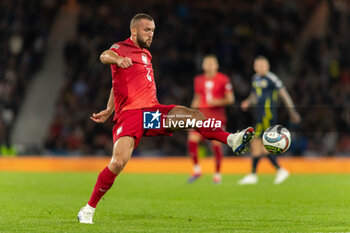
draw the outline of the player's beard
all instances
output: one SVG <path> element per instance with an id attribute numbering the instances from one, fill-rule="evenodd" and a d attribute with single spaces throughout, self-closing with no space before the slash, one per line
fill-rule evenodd
<path id="1" fill-rule="evenodd" d="M 137 36 L 137 41 L 139 45 L 142 49 L 145 48 L 149 48 L 150 46 L 151 45 L 146 43 L 147 39 L 146 41 L 141 40 L 143 39 Z"/>

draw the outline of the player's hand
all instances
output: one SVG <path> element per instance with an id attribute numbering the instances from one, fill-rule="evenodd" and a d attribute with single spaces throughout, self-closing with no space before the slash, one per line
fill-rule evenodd
<path id="1" fill-rule="evenodd" d="M 290 112 L 290 121 L 295 124 L 296 124 L 300 123 L 301 119 L 301 117 L 298 112 L 294 111 Z"/>
<path id="2" fill-rule="evenodd" d="M 106 109 L 107 110 L 103 110 L 98 113 L 93 113 L 91 117 L 90 115 L 90 119 L 97 123 L 104 123 L 109 117 L 112 113 L 111 111 Z"/>
<path id="3" fill-rule="evenodd" d="M 220 99 L 210 99 L 212 100 L 208 100 L 207 103 L 209 106 L 214 107 L 222 106 L 222 100 Z"/>
<path id="4" fill-rule="evenodd" d="M 117 66 L 121 68 L 127 68 L 132 66 L 133 64 L 131 58 L 127 57 L 125 57 L 123 58 L 118 60 L 117 62 Z"/>
<path id="5" fill-rule="evenodd" d="M 241 108 L 243 111 L 247 111 L 250 105 L 250 104 L 249 100 L 245 100 L 241 102 Z"/>

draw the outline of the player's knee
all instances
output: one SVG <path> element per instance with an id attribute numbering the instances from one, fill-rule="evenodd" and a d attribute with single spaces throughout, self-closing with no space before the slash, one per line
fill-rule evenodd
<path id="1" fill-rule="evenodd" d="M 110 167 L 115 171 L 121 171 L 124 167 L 126 164 L 128 162 L 121 159 L 112 159 L 110 163 Z"/>
<path id="2" fill-rule="evenodd" d="M 252 157 L 261 157 L 263 154 L 263 150 L 262 152 L 261 148 L 251 147 L 251 153 Z"/>
<path id="3" fill-rule="evenodd" d="M 201 135 L 197 133 L 193 132 L 192 132 L 191 133 L 190 132 L 188 136 L 188 140 L 189 142 L 193 142 L 197 143 L 201 141 Z"/>
<path id="4" fill-rule="evenodd" d="M 212 143 L 212 146 L 220 146 L 223 144 L 221 142 L 214 140 L 210 143 Z"/>
<path id="5" fill-rule="evenodd" d="M 257 157 L 261 157 L 262 155 L 260 152 L 256 151 L 252 152 L 254 151 L 251 152 L 252 157 L 256 158 Z"/>
<path id="6" fill-rule="evenodd" d="M 199 137 L 191 137 L 193 138 L 188 138 L 188 142 L 191 143 L 191 142 L 196 143 L 200 143 L 200 141 L 201 141 Z"/>

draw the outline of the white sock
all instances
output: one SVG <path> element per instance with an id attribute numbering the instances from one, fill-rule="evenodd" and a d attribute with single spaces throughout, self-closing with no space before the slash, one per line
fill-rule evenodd
<path id="1" fill-rule="evenodd" d="M 90 206 L 88 203 L 85 207 L 87 211 L 88 210 L 94 212 L 95 210 L 95 208 Z"/>
<path id="2" fill-rule="evenodd" d="M 233 134 L 230 134 L 227 138 L 227 145 L 231 147 L 233 146 L 233 136 L 234 138 Z"/>
<path id="3" fill-rule="evenodd" d="M 197 165 L 194 165 L 193 169 L 194 173 L 199 174 L 197 173 L 201 173 L 201 168 L 199 164 L 195 164 Z"/>

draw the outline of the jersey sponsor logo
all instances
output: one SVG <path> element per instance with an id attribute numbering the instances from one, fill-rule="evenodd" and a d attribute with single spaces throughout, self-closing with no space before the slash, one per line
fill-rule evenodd
<path id="1" fill-rule="evenodd" d="M 255 87 L 266 88 L 268 85 L 268 81 L 264 79 L 262 80 L 258 80 L 254 81 L 253 86 Z"/>
<path id="2" fill-rule="evenodd" d="M 143 112 L 143 128 L 146 129 L 160 129 L 161 127 L 161 117 L 159 117 L 163 114 L 161 114 L 158 109 L 157 111 L 147 111 Z"/>

